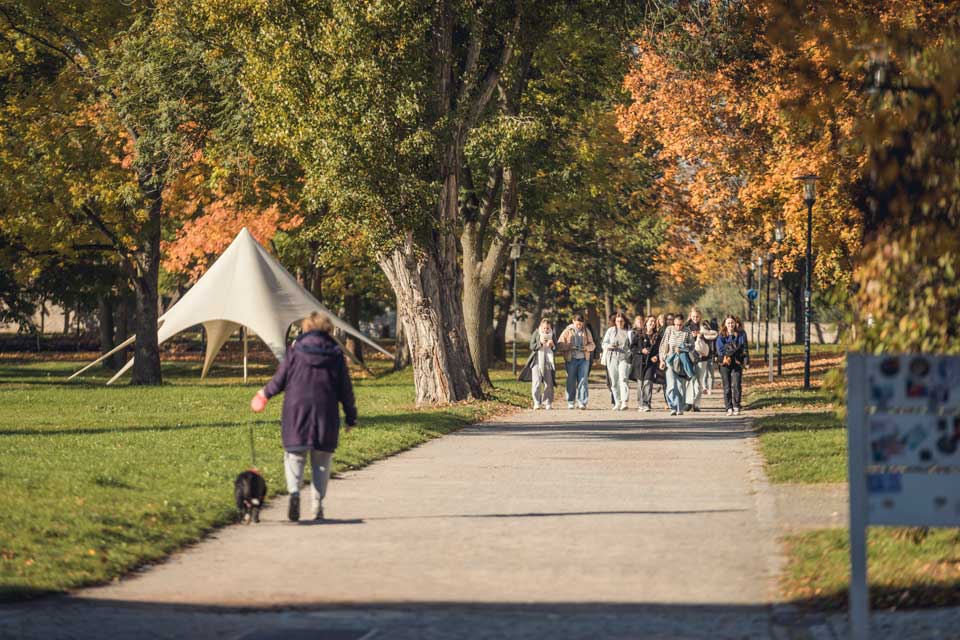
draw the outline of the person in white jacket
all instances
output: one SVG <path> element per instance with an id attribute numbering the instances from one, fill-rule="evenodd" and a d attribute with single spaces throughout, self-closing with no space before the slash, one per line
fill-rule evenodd
<path id="1" fill-rule="evenodd" d="M 616 313 L 614 319 L 614 325 L 607 330 L 602 341 L 603 352 L 602 356 L 611 382 L 611 389 L 614 401 L 613 410 L 626 410 L 629 396 L 629 378 L 631 366 L 631 354 L 629 348 L 629 332 L 625 316 L 621 313 Z"/>

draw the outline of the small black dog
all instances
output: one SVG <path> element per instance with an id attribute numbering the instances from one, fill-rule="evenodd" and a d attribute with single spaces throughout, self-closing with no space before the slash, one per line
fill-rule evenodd
<path id="1" fill-rule="evenodd" d="M 235 497 L 238 510 L 243 513 L 243 523 L 259 522 L 259 512 L 264 500 L 267 490 L 266 482 L 261 475 L 254 470 L 248 470 L 239 474 L 235 481 Z"/>

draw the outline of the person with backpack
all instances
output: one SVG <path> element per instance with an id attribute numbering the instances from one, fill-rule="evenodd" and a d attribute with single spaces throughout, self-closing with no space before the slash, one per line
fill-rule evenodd
<path id="1" fill-rule="evenodd" d="M 300 493 L 306 460 L 309 454 L 312 468 L 312 494 L 315 520 L 324 520 L 323 505 L 331 470 L 333 456 L 339 442 L 340 422 L 339 405 L 343 405 L 348 433 L 357 425 L 357 412 L 352 385 L 344 353 L 331 336 L 333 325 L 327 314 L 315 312 L 301 322 L 302 333 L 288 349 L 274 376 L 251 400 L 251 410 L 261 413 L 272 396 L 284 393 L 281 426 L 286 481 L 289 494 L 288 519 L 296 522 L 300 517 Z"/>
<path id="2" fill-rule="evenodd" d="M 634 326 L 630 333 L 629 342 L 629 348 L 631 355 L 631 379 L 638 381 L 637 395 L 640 412 L 649 412 L 652 408 L 652 399 L 654 383 L 658 382 L 663 385 L 661 370 L 659 366 L 659 354 L 661 338 L 661 334 L 658 328 L 658 319 L 653 315 L 645 317 L 638 315 L 635 319 Z"/>
<path id="3" fill-rule="evenodd" d="M 743 367 L 749 366 L 749 356 L 746 333 L 737 319 L 732 316 L 727 316 L 716 340 L 716 348 L 720 364 L 719 369 L 723 385 L 724 397 L 724 403 L 727 415 L 739 415 L 741 410 L 742 386 Z"/>
<path id="4" fill-rule="evenodd" d="M 658 355 L 660 360 L 660 368 L 665 372 L 666 386 L 666 398 L 670 411 L 670 415 L 682 415 L 684 411 L 686 381 L 695 376 L 695 369 L 691 354 L 695 351 L 695 339 L 688 326 L 684 325 L 683 317 L 679 314 L 673 317 L 673 325 L 666 328 L 662 336 Z"/>
<path id="5" fill-rule="evenodd" d="M 589 395 L 588 380 L 591 359 L 596 347 L 592 333 L 585 325 L 584 318 L 580 313 L 573 317 L 573 322 L 564 329 L 557 344 L 559 350 L 564 356 L 567 376 L 566 391 L 566 397 L 568 409 L 586 409 Z"/>

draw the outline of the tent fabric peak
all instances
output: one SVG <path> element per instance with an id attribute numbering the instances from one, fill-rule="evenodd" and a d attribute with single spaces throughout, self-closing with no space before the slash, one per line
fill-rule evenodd
<path id="1" fill-rule="evenodd" d="M 287 327 L 317 311 L 326 313 L 336 328 L 355 337 L 388 356 L 393 356 L 367 336 L 335 315 L 298 283 L 294 277 L 243 228 L 223 253 L 204 274 L 158 321 L 158 343 L 162 343 L 184 330 L 202 323 L 208 336 L 202 376 L 205 376 L 222 345 L 241 327 L 246 327 L 257 335 L 280 361 L 285 356 Z M 107 384 L 112 383 L 133 365 L 132 358 Z M 109 352 L 74 375 L 78 374 L 114 352 Z"/>

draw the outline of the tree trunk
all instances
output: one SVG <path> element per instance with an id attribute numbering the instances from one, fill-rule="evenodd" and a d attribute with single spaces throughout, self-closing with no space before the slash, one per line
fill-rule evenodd
<path id="1" fill-rule="evenodd" d="M 102 294 L 98 299 L 98 310 L 100 345 L 100 349 L 101 353 L 105 353 L 112 349 L 115 345 L 114 307 L 112 299 L 106 294 Z M 106 370 L 116 371 L 115 361 L 112 357 L 109 357 L 101 364 Z"/>
<path id="2" fill-rule="evenodd" d="M 493 320 L 487 316 L 492 303 L 492 294 L 491 287 L 486 286 L 476 278 L 465 277 L 463 299 L 463 312 L 467 339 L 470 352 L 476 374 L 483 385 L 492 386 L 488 371 L 490 365 L 487 345 L 488 323 Z"/>
<path id="3" fill-rule="evenodd" d="M 63 310 L 64 327 L 63 332 L 64 336 L 68 336 L 70 331 L 70 313 L 69 308 L 64 305 Z"/>
<path id="4" fill-rule="evenodd" d="M 397 297 L 398 312 L 408 341 L 413 369 L 417 404 L 438 404 L 483 397 L 481 386 L 469 354 L 462 310 L 462 284 L 459 279 L 455 238 L 436 231 L 434 244 L 420 256 L 414 247 L 412 238 L 409 234 L 404 245 L 387 254 L 381 255 L 378 260 Z"/>
<path id="5" fill-rule="evenodd" d="M 793 321 L 795 330 L 794 344 L 804 344 L 804 318 L 803 293 L 802 284 L 799 284 L 791 290 L 793 302 Z"/>
<path id="6" fill-rule="evenodd" d="M 493 172 L 488 180 L 484 201 L 478 204 L 476 216 L 466 222 L 460 237 L 460 243 L 463 255 L 464 286 L 462 304 L 469 348 L 477 375 L 484 385 L 492 386 L 489 376 L 490 357 L 489 338 L 492 328 L 493 287 L 508 263 L 510 247 L 507 242 L 506 233 L 510 221 L 515 217 L 518 206 L 518 176 L 509 166 Z M 494 197 L 498 186 L 500 190 L 499 210 L 494 218 Z M 489 243 L 485 243 L 486 236 L 490 237 Z"/>
<path id="7" fill-rule="evenodd" d="M 141 188 L 147 197 L 149 204 L 149 214 L 141 233 L 141 244 L 134 256 L 136 272 L 133 282 L 136 299 L 136 319 L 134 352 L 135 362 L 132 369 L 131 385 L 160 385 L 162 381 L 157 334 L 158 306 L 158 290 L 160 255 L 162 198 L 159 187 L 146 186 L 146 177 L 140 177 Z"/>
<path id="8" fill-rule="evenodd" d="M 506 342 L 505 338 L 506 330 L 509 319 L 509 313 L 512 299 L 510 289 L 507 285 L 501 288 L 500 295 L 497 297 L 495 314 L 496 322 L 492 336 L 492 357 L 494 361 L 506 361 Z"/>
<path id="9" fill-rule="evenodd" d="M 358 326 L 360 318 L 360 296 L 355 294 L 348 294 L 344 296 L 345 317 L 347 322 L 354 327 Z M 359 362 L 363 362 L 363 351 L 361 341 L 349 334 L 345 338 L 344 345 L 356 358 Z"/>

